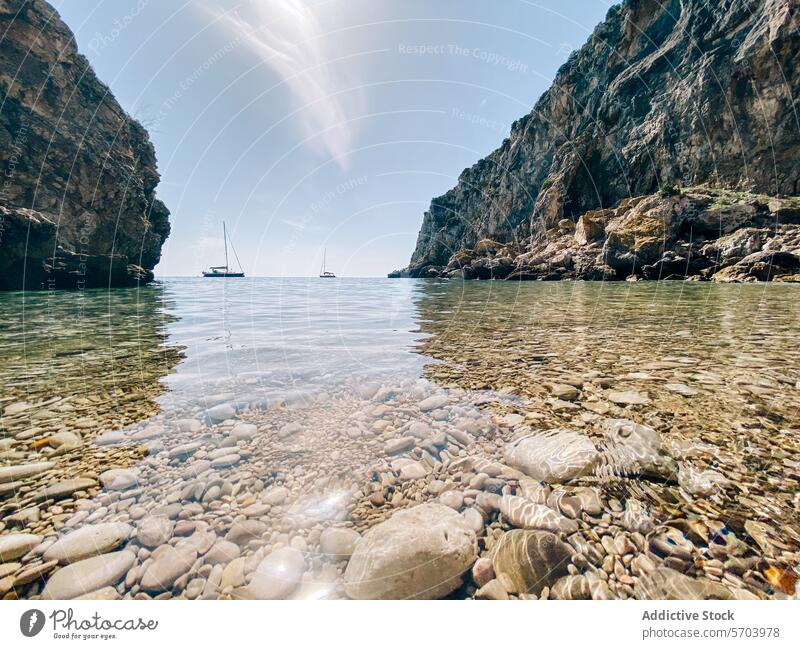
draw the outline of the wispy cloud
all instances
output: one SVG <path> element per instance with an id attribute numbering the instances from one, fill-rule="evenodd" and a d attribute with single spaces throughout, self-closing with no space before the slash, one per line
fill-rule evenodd
<path id="1" fill-rule="evenodd" d="M 328 228 L 321 226 L 312 225 L 312 224 L 301 221 L 296 221 L 288 219 L 281 219 L 282 223 L 294 229 L 307 232 L 319 232 L 326 231 Z"/>
<path id="2" fill-rule="evenodd" d="M 311 143 L 336 158 L 340 166 L 346 166 L 346 152 L 351 148 L 354 134 L 350 125 L 334 126 L 348 119 L 348 100 L 354 98 L 335 94 L 351 85 L 342 67 L 329 62 L 338 55 L 332 51 L 331 39 L 324 37 L 324 30 L 311 7 L 303 0 L 203 0 L 198 6 L 222 29 L 226 29 L 246 48 L 280 76 L 302 110 L 291 122 L 301 126 L 305 137 L 312 137 Z"/>

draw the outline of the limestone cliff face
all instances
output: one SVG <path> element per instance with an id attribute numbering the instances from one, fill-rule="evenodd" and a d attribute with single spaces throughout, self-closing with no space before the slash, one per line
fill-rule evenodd
<path id="1" fill-rule="evenodd" d="M 129 285 L 152 279 L 152 269 L 159 260 L 161 247 L 169 233 L 168 209 L 155 197 L 158 176 L 154 150 L 144 128 L 126 114 L 77 49 L 73 35 L 51 6 L 42 0 L 0 0 L 0 144 L 2 171 L 0 182 L 0 288 L 70 288 Z"/>
<path id="2" fill-rule="evenodd" d="M 628 0 L 612 8 L 582 48 L 571 55 L 531 113 L 514 123 L 510 135 L 497 150 L 462 173 L 457 186 L 430 204 L 407 273 L 416 276 L 441 276 L 455 256 L 473 252 L 483 239 L 505 244 L 512 263 L 506 274 L 525 275 L 525 255 L 543 249 L 564 230 L 564 218 L 575 223 L 584 212 L 617 207 L 624 198 L 656 194 L 660 187 L 705 185 L 771 195 L 797 195 L 800 191 L 800 33 L 800 2 L 794 0 Z"/>

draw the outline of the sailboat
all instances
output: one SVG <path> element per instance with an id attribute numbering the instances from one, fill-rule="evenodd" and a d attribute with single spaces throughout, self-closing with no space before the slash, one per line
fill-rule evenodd
<path id="1" fill-rule="evenodd" d="M 319 276 L 321 278 L 335 278 L 336 276 L 334 273 L 326 270 L 326 249 L 324 249 L 323 261 Z"/>
<path id="2" fill-rule="evenodd" d="M 225 265 L 223 266 L 210 267 L 207 271 L 203 271 L 203 277 L 226 278 L 241 278 L 245 276 L 240 261 L 231 240 L 231 249 L 232 249 L 237 262 L 239 265 L 239 272 L 230 269 L 228 261 L 228 240 L 225 222 L 223 220 L 223 232 L 225 251 Z"/>

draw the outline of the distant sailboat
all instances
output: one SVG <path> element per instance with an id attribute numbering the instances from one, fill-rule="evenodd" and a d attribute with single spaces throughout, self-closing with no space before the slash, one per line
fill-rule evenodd
<path id="1" fill-rule="evenodd" d="M 232 242 L 230 244 L 237 262 L 239 265 L 239 271 L 237 272 L 230 269 L 228 261 L 228 250 L 227 252 L 228 242 L 225 222 L 223 220 L 223 231 L 225 251 L 225 265 L 223 266 L 210 267 L 208 271 L 203 271 L 203 276 L 209 278 L 207 277 L 221 278 L 225 277 L 236 278 L 240 278 L 245 276 L 239 259 Z"/>
<path id="2" fill-rule="evenodd" d="M 336 276 L 334 273 L 326 270 L 326 248 L 323 255 L 323 261 L 319 276 L 321 278 L 335 278 Z"/>

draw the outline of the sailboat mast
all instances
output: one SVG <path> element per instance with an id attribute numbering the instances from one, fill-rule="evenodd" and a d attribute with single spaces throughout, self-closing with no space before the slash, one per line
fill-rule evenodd
<path id="1" fill-rule="evenodd" d="M 322 273 L 324 273 L 326 268 L 326 248 L 324 249 L 323 258 Z"/>
<path id="2" fill-rule="evenodd" d="M 227 242 L 226 225 L 224 221 L 223 222 L 223 230 L 225 250 L 225 265 L 226 273 L 229 269 L 228 259 L 227 246 Z"/>

